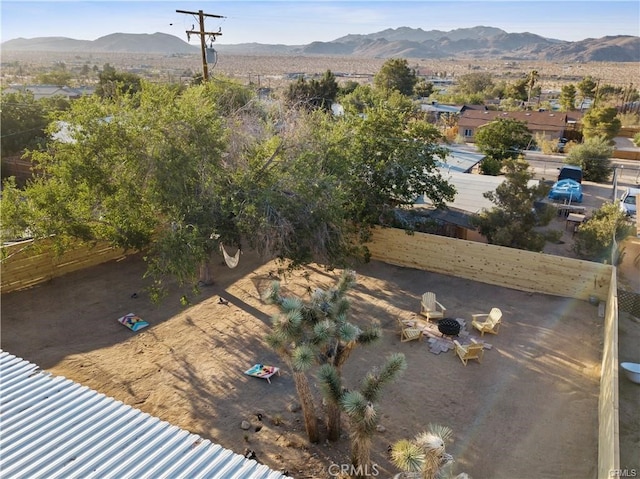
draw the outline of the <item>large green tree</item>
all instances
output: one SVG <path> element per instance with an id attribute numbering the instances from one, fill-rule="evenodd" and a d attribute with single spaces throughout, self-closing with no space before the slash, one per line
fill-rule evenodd
<path id="1" fill-rule="evenodd" d="M 529 184 L 533 177 L 533 173 L 529 168 L 527 161 L 509 160 L 504 162 L 506 181 L 499 185 L 494 192 L 485 192 L 484 197 L 492 201 L 496 206 L 489 210 L 483 210 L 473 221 L 480 233 L 488 239 L 489 243 L 503 246 L 541 252 L 546 242 L 545 235 L 534 228 L 538 226 L 544 226 L 550 222 L 553 212 L 548 209 L 535 209 L 535 202 L 545 197 L 548 187 L 540 183 L 533 185 Z"/>
<path id="2" fill-rule="evenodd" d="M 621 126 L 621 120 L 617 117 L 618 113 L 617 108 L 609 107 L 592 106 L 584 115 L 582 119 L 582 131 L 585 139 L 596 137 L 603 137 L 609 140 L 613 140 L 620 130 Z"/>
<path id="3" fill-rule="evenodd" d="M 69 101 L 61 96 L 36 100 L 31 92 L 3 93 L 1 97 L 0 114 L 0 120 L 2 128 L 2 140 L 0 144 L 2 157 L 19 153 L 26 149 L 38 149 L 44 146 L 47 140 L 45 130 L 50 120 L 49 116 L 55 112 L 69 109 Z"/>
<path id="4" fill-rule="evenodd" d="M 595 99 L 597 89 L 598 85 L 595 79 L 590 76 L 585 76 L 577 85 L 577 89 L 579 93 L 582 100 L 589 98 Z"/>
<path id="5" fill-rule="evenodd" d="M 493 75 L 490 73 L 475 72 L 462 75 L 457 78 L 455 90 L 463 94 L 469 95 L 483 93 L 491 90 L 494 86 Z"/>
<path id="6" fill-rule="evenodd" d="M 412 205 L 417 195 L 424 194 L 437 206 L 443 206 L 444 202 L 453 198 L 455 190 L 442 176 L 437 167 L 439 161 L 443 161 L 449 152 L 440 145 L 441 134 L 426 118 L 408 98 L 396 92 L 385 98 L 374 93 L 367 99 L 371 102 L 363 106 L 363 114 L 350 113 L 332 124 L 331 132 L 325 135 L 329 143 L 325 164 L 340 181 L 348 196 L 346 207 L 349 216 L 359 225 L 373 225 L 379 222 L 380 215 L 394 209 Z"/>
<path id="7" fill-rule="evenodd" d="M 5 216 L 6 224 L 17 235 L 27 230 L 35 239 L 54 235 L 60 243 L 70 236 L 88 241 L 99 239 L 106 240 L 117 246 L 146 251 L 150 270 L 157 279 L 170 274 L 183 283 L 197 276 L 197 268 L 217 246 L 211 234 L 222 234 L 222 240 L 230 240 L 233 232 L 223 227 L 229 215 L 221 189 L 228 182 L 222 155 L 227 134 L 212 98 L 208 97 L 204 88 L 189 90 L 183 94 L 164 86 L 148 84 L 139 94 L 116 97 L 118 101 L 104 100 L 97 96 L 85 97 L 74 102 L 71 109 L 58 115 L 56 119 L 69 125 L 69 138 L 52 142 L 46 151 L 34 151 L 32 157 L 44 174 L 37 177 L 23 190 L 8 189 L 1 202 L 16 209 Z M 58 122 L 50 124 L 49 133 L 56 133 Z"/>
<path id="8" fill-rule="evenodd" d="M 54 117 L 68 125 L 70 141 L 52 141 L 46 150 L 33 155 L 43 173 L 22 191 L 9 187 L 3 192 L 3 205 L 11 203 L 12 208 L 3 208 L 4 232 L 18 235 L 27 233 L 37 238 L 53 235 L 60 241 L 72 237 L 88 240 L 104 239 L 117 246 L 144 250 L 150 274 L 158 280 L 153 291 L 161 292 L 168 275 L 183 283 L 211 282 L 209 262 L 222 244 L 246 244 L 268 258 L 290 259 L 294 265 L 313 261 L 327 265 L 345 265 L 355 258 L 366 258 L 366 249 L 358 242 L 385 210 L 411 203 L 416 196 L 425 191 L 438 205 L 453 195 L 453 189 L 435 172 L 436 158 L 445 153 L 436 145 L 440 135 L 418 115 L 410 100 L 398 93 L 380 95 L 364 117 L 352 113 L 337 119 L 323 111 L 289 110 L 254 100 L 242 87 L 214 82 L 186 88 L 143 83 L 140 91 L 115 91 L 113 97 L 90 96 L 74 102 L 72 110 Z M 53 122 L 49 134 L 58 130 Z"/>
<path id="9" fill-rule="evenodd" d="M 285 96 L 288 103 L 295 107 L 318 108 L 324 109 L 330 111 L 332 105 L 336 98 L 339 88 L 334 74 L 328 69 L 320 79 L 312 79 L 307 81 L 303 76 L 299 77 L 297 81 L 291 84 L 288 89 Z"/>
<path id="10" fill-rule="evenodd" d="M 579 166 L 583 169 L 583 179 L 595 182 L 607 182 L 610 178 L 613 171 L 611 163 L 611 157 L 613 152 L 613 148 L 605 137 L 599 137 L 598 136 L 588 138 L 581 144 L 576 145 L 570 149 L 566 159 L 566 163 Z"/>
<path id="11" fill-rule="evenodd" d="M 593 261 L 617 264 L 621 252 L 616 249 L 618 243 L 633 233 L 634 228 L 616 203 L 605 203 L 598 209 L 594 211 L 588 221 L 578 227 L 573 248 L 579 257 Z"/>
<path id="12" fill-rule="evenodd" d="M 393 58 L 386 61 L 378 72 L 374 77 L 374 84 L 376 88 L 389 91 L 393 90 L 397 91 L 406 96 L 412 96 L 414 93 L 414 88 L 418 80 L 416 72 L 409 67 L 407 59 Z"/>
<path id="13" fill-rule="evenodd" d="M 573 84 L 569 84 L 561 86 L 561 92 L 559 100 L 560 101 L 560 105 L 563 111 L 571 111 L 575 109 L 576 93 L 576 89 Z"/>
<path id="14" fill-rule="evenodd" d="M 104 98 L 116 98 L 120 93 L 133 94 L 139 92 L 142 88 L 142 79 L 137 75 L 127 72 L 118 72 L 114 67 L 107 63 L 103 66 L 103 70 L 99 74 L 99 83 L 94 94 Z"/>
<path id="15" fill-rule="evenodd" d="M 499 175 L 504 161 L 509 159 L 513 160 L 517 158 L 521 155 L 522 150 L 526 149 L 531 141 L 532 136 L 525 123 L 509 118 L 497 118 L 497 119 L 480 128 L 475 135 L 475 141 L 478 148 L 485 156 L 480 166 L 484 174 Z"/>

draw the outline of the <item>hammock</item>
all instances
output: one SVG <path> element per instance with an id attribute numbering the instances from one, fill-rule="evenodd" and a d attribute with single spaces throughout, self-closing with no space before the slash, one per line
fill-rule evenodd
<path id="1" fill-rule="evenodd" d="M 241 251 L 242 250 L 238 249 L 234 256 L 230 256 L 226 251 L 222 243 L 221 242 L 220 247 L 220 248 L 223 254 L 225 262 L 229 268 L 234 268 L 238 265 L 241 252 Z"/>

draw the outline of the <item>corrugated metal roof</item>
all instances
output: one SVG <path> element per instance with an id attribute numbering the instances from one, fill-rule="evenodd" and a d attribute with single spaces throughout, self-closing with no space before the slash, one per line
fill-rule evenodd
<path id="1" fill-rule="evenodd" d="M 440 161 L 437 162 L 438 166 L 443 170 L 465 173 L 471 170 L 484 158 L 483 154 L 465 149 L 452 146 L 446 146 L 450 153 L 444 162 Z"/>
<path id="2" fill-rule="evenodd" d="M 110 479 L 139 478 L 275 479 L 286 479 L 283 474 L 186 431 L 63 377 L 53 375 L 22 359 L 0 350 L 0 474 L 2 478 L 91 478 Z"/>

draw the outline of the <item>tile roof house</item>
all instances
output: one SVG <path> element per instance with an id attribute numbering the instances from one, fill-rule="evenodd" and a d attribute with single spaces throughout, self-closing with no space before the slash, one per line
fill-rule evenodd
<path id="1" fill-rule="evenodd" d="M 580 112 L 532 111 L 505 111 L 473 110 L 469 109 L 461 112 L 458 124 L 459 133 L 463 136 L 466 142 L 474 142 L 475 133 L 478 129 L 499 118 L 507 118 L 512 119 L 526 123 L 528 128 L 533 135 L 542 134 L 547 139 L 552 140 L 575 135 L 570 135 L 570 131 L 574 130 L 581 117 Z"/>

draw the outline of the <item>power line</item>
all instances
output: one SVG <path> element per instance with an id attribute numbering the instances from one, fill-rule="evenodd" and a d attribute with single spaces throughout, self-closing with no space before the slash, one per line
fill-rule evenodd
<path id="1" fill-rule="evenodd" d="M 200 10 L 198 12 L 194 12 L 181 10 L 176 10 L 177 13 L 196 15 L 199 21 L 199 30 L 195 30 L 195 25 L 192 25 L 192 29 L 186 31 L 188 41 L 192 34 L 200 36 L 203 72 L 203 81 L 208 81 L 208 69 L 206 51 L 206 43 L 207 35 L 213 44 L 217 36 L 222 35 L 221 31 L 215 32 L 208 32 L 205 30 L 204 19 L 205 17 L 218 18 L 225 18 L 224 16 L 213 14 L 207 14 Z"/>

